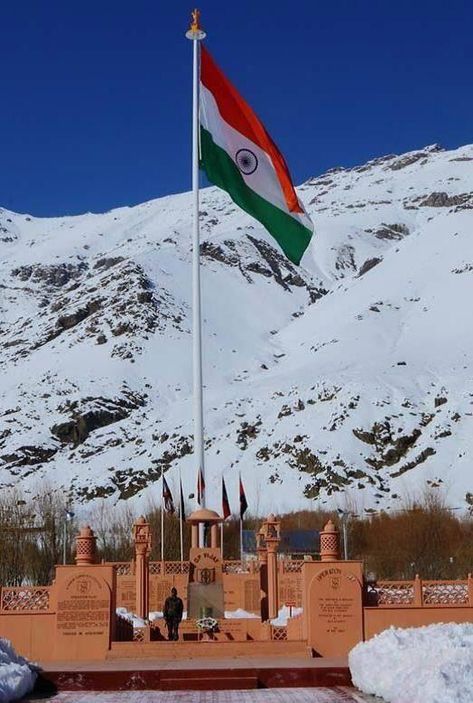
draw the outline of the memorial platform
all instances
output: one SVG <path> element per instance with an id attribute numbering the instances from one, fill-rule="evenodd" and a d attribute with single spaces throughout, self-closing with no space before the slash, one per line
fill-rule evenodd
<path id="1" fill-rule="evenodd" d="M 115 659 L 99 662 L 50 662 L 43 664 L 35 692 L 43 694 L 65 691 L 159 691 L 198 690 L 202 691 L 258 689 L 265 688 L 285 688 L 351 686 L 351 679 L 346 657 L 309 659 L 308 657 L 291 656 L 289 652 L 284 658 L 271 656 L 207 657 L 201 656 L 197 659 L 188 658 L 177 662 L 172 658 Z M 179 643 L 168 643 L 172 646 Z"/>

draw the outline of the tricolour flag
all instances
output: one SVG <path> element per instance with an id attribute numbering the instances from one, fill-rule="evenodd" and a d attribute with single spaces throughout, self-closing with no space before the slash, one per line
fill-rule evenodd
<path id="1" fill-rule="evenodd" d="M 248 504 L 247 500 L 242 481 L 240 475 L 239 482 L 239 488 L 240 510 L 240 519 L 243 519 L 244 514 L 248 508 Z"/>
<path id="2" fill-rule="evenodd" d="M 297 196 L 285 160 L 258 117 L 220 70 L 206 49 L 202 46 L 201 57 L 200 111 L 200 163 L 210 181 L 228 192 L 234 202 L 261 223 L 277 241 L 288 258 L 295 264 L 299 263 L 310 241 L 313 230 L 313 225 Z"/>
<path id="3" fill-rule="evenodd" d="M 201 468 L 199 468 L 197 484 L 197 500 L 200 506 L 202 506 L 204 502 L 205 488 L 205 482 L 203 472 Z"/>
<path id="4" fill-rule="evenodd" d="M 222 477 L 222 512 L 223 518 L 224 520 L 231 515 L 231 510 L 229 502 L 226 488 L 223 476 Z"/>
<path id="5" fill-rule="evenodd" d="M 173 514 L 175 510 L 172 494 L 170 489 L 163 474 L 162 491 L 162 496 L 163 500 L 164 508 L 168 513 Z"/>

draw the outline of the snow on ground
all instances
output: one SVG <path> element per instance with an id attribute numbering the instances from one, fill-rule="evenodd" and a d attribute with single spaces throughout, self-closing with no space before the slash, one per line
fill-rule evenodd
<path id="1" fill-rule="evenodd" d="M 0 637 L 0 703 L 7 703 L 21 698 L 33 689 L 37 675 L 32 666 L 22 657 L 17 654 L 9 641 Z"/>
<path id="2" fill-rule="evenodd" d="M 353 683 L 363 692 L 380 696 L 390 703 L 473 703 L 473 624 L 458 624 L 448 623 L 408 629 L 391 628 L 382 632 L 368 641 L 358 644 L 349 654 L 349 662 Z"/>

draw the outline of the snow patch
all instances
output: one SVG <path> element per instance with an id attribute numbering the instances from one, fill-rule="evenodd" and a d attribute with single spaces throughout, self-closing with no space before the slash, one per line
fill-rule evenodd
<path id="1" fill-rule="evenodd" d="M 286 606 L 284 606 L 279 609 L 278 617 L 271 620 L 271 624 L 277 626 L 283 626 L 287 625 L 287 621 L 289 617 L 294 617 L 302 613 L 303 608 L 299 607 L 292 607 L 292 609 Z"/>
<path id="2" fill-rule="evenodd" d="M 415 628 L 389 628 L 366 642 L 359 643 L 349 654 L 349 665 L 354 685 L 364 692 L 382 697 L 390 703 L 471 703 L 473 699 L 473 624 L 461 624 L 447 623 Z"/>
<path id="3" fill-rule="evenodd" d="M 10 641 L 0 638 L 0 703 L 7 703 L 21 698 L 33 689 L 36 679 L 37 674 L 27 660 L 16 653 Z"/>

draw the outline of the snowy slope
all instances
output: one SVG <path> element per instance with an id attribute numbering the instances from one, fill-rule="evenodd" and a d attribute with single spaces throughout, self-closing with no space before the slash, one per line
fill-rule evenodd
<path id="1" fill-rule="evenodd" d="M 235 502 L 238 471 L 242 472 L 253 513 L 307 506 L 314 500 L 365 509 L 394 505 L 403 496 L 429 485 L 442 485 L 452 505 L 466 505 L 473 487 L 468 461 L 473 452 L 471 425 L 473 409 L 471 295 L 473 279 L 473 145 L 450 152 L 431 147 L 401 156 L 384 157 L 354 169 L 335 169 L 300 186 L 300 194 L 315 222 L 317 234 L 299 269 L 283 258 L 261 227 L 233 205 L 224 193 L 211 188 L 202 192 L 202 248 L 205 351 L 204 365 L 208 499 L 218 509 L 221 472 Z M 181 194 L 99 215 L 45 219 L 0 210 L 0 361 L 4 372 L 0 384 L 0 484 L 34 489 L 43 478 L 71 490 L 75 500 L 85 501 L 99 497 L 139 500 L 158 493 L 161 471 L 176 488 L 180 469 L 187 496 L 195 491 L 195 471 L 192 463 L 190 194 Z"/>

